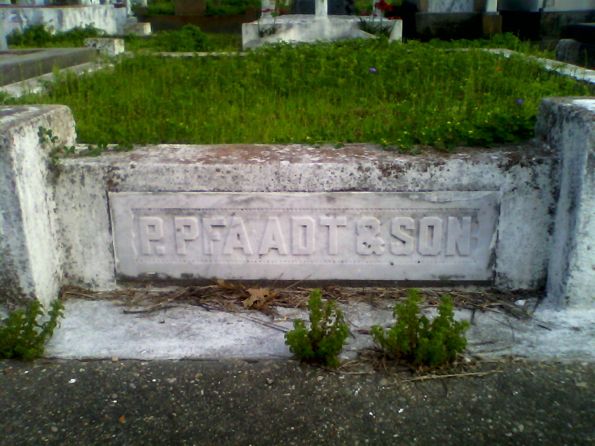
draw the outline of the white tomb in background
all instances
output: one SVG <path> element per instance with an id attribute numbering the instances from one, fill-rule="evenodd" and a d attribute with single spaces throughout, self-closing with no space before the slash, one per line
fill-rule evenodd
<path id="1" fill-rule="evenodd" d="M 50 0 L 17 0 L 16 4 L 11 4 L 10 0 L 0 0 L 0 50 L 5 49 L 6 37 L 15 30 L 23 31 L 28 27 L 35 25 L 43 25 L 53 32 L 65 32 L 77 27 L 93 26 L 109 35 L 138 34 L 145 35 L 150 33 L 150 27 L 145 24 L 140 24 L 132 14 L 132 4 L 144 4 L 147 0 L 78 0 L 77 4 L 57 6 L 50 4 Z"/>
<path id="2" fill-rule="evenodd" d="M 362 21 L 371 21 L 375 27 L 384 27 L 390 30 L 390 41 L 402 41 L 402 20 L 398 19 L 394 20 L 382 17 L 381 13 L 375 9 L 373 16 L 364 17 L 349 15 L 328 15 L 328 0 L 315 0 L 315 14 L 295 14 L 274 16 L 273 12 L 275 8 L 274 0 L 262 0 L 261 16 L 259 20 L 242 24 L 242 39 L 243 49 L 255 48 L 268 43 L 286 42 L 291 43 L 311 43 L 319 41 L 332 41 L 356 38 L 371 38 L 375 36 L 360 29 Z"/>

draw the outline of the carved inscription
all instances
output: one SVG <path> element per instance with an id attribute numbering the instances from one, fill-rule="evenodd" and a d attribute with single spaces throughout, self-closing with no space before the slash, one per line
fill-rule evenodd
<path id="1" fill-rule="evenodd" d="M 353 237 L 349 232 L 347 216 L 291 216 L 288 224 L 282 224 L 280 215 L 253 222 L 255 227 L 251 227 L 250 220 L 239 216 L 227 217 L 203 217 L 196 215 L 163 216 L 139 216 L 138 221 L 138 240 L 140 251 L 146 257 L 171 255 L 186 256 L 200 255 L 225 257 L 239 254 L 249 257 L 257 253 L 259 258 L 276 254 L 280 256 L 340 256 L 339 239 Z M 429 216 L 416 219 L 409 217 L 393 217 L 387 225 L 374 216 L 354 217 L 354 250 L 347 244 L 342 244 L 342 249 L 358 256 L 382 256 L 389 248 L 391 254 L 397 256 L 410 256 L 417 252 L 420 256 L 470 256 L 474 236 L 472 230 L 473 216 L 452 217 Z M 290 231 L 283 231 L 287 226 Z M 175 243 L 168 243 L 171 238 Z"/>
<path id="2" fill-rule="evenodd" d="M 110 195 L 117 268 L 122 275 L 161 274 L 171 277 L 216 277 L 246 279 L 275 279 L 418 280 L 489 280 L 491 276 L 491 259 L 497 219 L 497 194 L 493 192 L 431 192 L 427 193 L 328 193 L 311 194 L 271 193 L 166 193 L 158 194 L 115 193 Z"/>

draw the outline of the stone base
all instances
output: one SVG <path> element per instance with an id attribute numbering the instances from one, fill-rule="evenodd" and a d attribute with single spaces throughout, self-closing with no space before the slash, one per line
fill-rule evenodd
<path id="1" fill-rule="evenodd" d="M 290 42 L 311 43 L 318 41 L 332 41 L 356 38 L 373 38 L 371 34 L 365 32 L 360 29 L 361 19 L 366 20 L 370 19 L 351 16 L 328 16 L 324 18 L 311 15 L 285 15 L 274 18 L 269 16 L 249 23 L 242 24 L 242 44 L 244 49 L 255 48 L 268 43 Z M 391 40 L 402 40 L 402 20 L 376 19 L 376 23 L 384 25 L 392 30 Z"/>
<path id="2" fill-rule="evenodd" d="M 125 34 L 130 34 L 138 36 L 148 36 L 152 34 L 152 27 L 150 22 L 141 22 L 139 23 L 135 23 L 125 26 Z"/>
<path id="3" fill-rule="evenodd" d="M 98 50 L 100 54 L 111 57 L 122 53 L 125 51 L 125 47 L 124 40 L 120 38 L 87 38 L 84 42 L 85 46 L 90 48 L 94 48 Z"/>

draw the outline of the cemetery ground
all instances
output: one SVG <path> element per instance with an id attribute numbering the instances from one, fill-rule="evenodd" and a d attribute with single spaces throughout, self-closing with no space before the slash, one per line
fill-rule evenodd
<path id="1" fill-rule="evenodd" d="M 592 310 L 545 311 L 531 318 L 538 291 L 528 295 L 504 295 L 483 290 L 476 294 L 453 290 L 459 311 L 476 323 L 469 351 L 452 368 L 433 371 L 411 370 L 388 361 L 360 341 L 369 339 L 368 325 L 392 314 L 367 298 L 331 287 L 324 291 L 351 309 L 352 348 L 336 371 L 291 362 L 282 337 L 308 293 L 295 282 L 289 294 L 267 288 L 250 288 L 221 282 L 203 287 L 193 286 L 155 293 L 117 290 L 103 295 L 85 289 L 63 288 L 67 316 L 48 347 L 47 357 L 78 359 L 42 359 L 32 362 L 0 361 L 0 444 L 477 444 L 588 444 L 593 441 L 593 341 Z M 533 134 L 538 105 L 544 96 L 593 96 L 593 88 L 545 71 L 542 66 L 519 56 L 504 57 L 477 50 L 459 51 L 416 43 L 393 45 L 383 40 L 293 47 L 282 45 L 238 56 L 171 58 L 143 54 L 117 59 L 105 70 L 79 77 L 58 73 L 44 95 L 29 95 L 17 100 L 2 96 L 3 104 L 63 103 L 72 109 L 77 124 L 79 153 L 56 143 L 49 162 L 59 166 L 59 156 L 100 155 L 103 150 L 130 150 L 134 144 L 166 143 L 302 143 L 312 147 L 331 143 L 338 151 L 347 143 L 374 143 L 387 149 L 415 154 L 430 147 L 450 151 L 503 144 L 522 149 Z M 400 290 L 373 290 L 393 304 Z M 40 130 L 39 136 L 54 144 L 50 129 Z M 218 359 L 163 361 L 157 359 L 186 357 Z M 435 306 L 436 294 L 427 295 L 427 306 Z M 369 305 L 370 313 L 358 311 L 360 305 Z"/>

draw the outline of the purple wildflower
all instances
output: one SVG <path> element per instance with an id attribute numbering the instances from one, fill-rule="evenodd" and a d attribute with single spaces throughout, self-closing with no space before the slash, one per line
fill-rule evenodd
<path id="1" fill-rule="evenodd" d="M 522 106 L 524 103 L 525 102 L 524 99 L 520 98 L 517 98 L 515 102 L 518 106 Z"/>
<path id="2" fill-rule="evenodd" d="M 369 69 L 369 73 L 375 74 L 377 73 L 377 69 L 374 67 L 370 67 Z"/>

